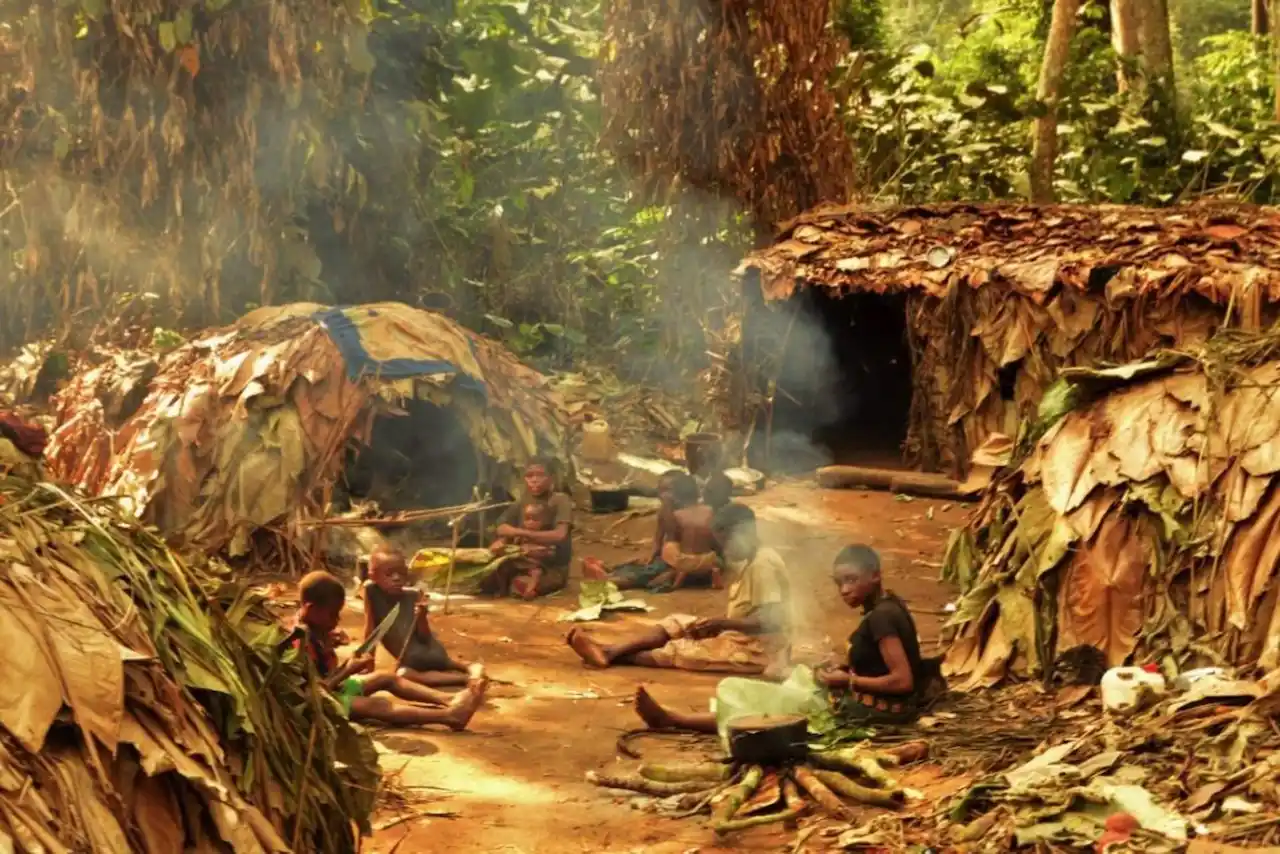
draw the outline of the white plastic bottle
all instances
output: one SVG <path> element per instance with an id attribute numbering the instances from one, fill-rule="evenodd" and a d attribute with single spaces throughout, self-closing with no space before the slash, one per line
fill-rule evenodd
<path id="1" fill-rule="evenodd" d="M 1167 688 L 1164 677 L 1157 672 L 1151 672 L 1139 666 L 1113 667 L 1105 673 L 1100 684 L 1103 706 L 1110 712 L 1118 714 L 1127 714 L 1135 712 L 1145 707 L 1165 693 Z"/>

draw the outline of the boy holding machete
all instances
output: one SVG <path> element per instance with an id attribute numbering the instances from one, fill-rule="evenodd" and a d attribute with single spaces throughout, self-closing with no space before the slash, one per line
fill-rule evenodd
<path id="1" fill-rule="evenodd" d="M 373 672 L 374 660 L 370 652 L 373 644 L 367 642 L 347 662 L 339 662 L 334 637 L 345 602 L 345 591 L 340 581 L 328 572 L 316 571 L 304 576 L 299 587 L 300 604 L 295 629 L 288 642 L 295 649 L 306 653 L 313 662 L 325 688 L 333 693 L 347 715 L 354 721 L 372 721 L 398 726 L 441 724 L 455 730 L 464 730 L 482 702 L 487 688 L 487 678 L 479 665 L 471 669 L 466 687 L 456 695 L 445 694 L 394 674 Z M 385 691 L 403 703 L 374 695 Z"/>

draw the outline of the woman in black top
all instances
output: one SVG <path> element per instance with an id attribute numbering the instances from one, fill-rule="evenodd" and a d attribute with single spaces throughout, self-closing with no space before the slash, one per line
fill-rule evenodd
<path id="1" fill-rule="evenodd" d="M 918 716 L 920 695 L 927 683 L 914 622 L 902 600 L 882 589 L 879 557 L 869 546 L 851 545 L 842 550 L 834 562 L 833 577 L 843 599 L 850 607 L 863 609 L 863 619 L 851 637 L 847 665 L 820 670 L 816 674 L 827 690 L 814 700 L 804 699 L 797 703 L 794 690 L 777 699 L 772 713 L 782 713 L 787 704 L 796 704 L 796 709 L 785 713 L 810 714 L 816 706 L 824 706 L 828 693 L 838 715 L 853 723 L 868 725 L 910 724 Z M 682 712 L 662 705 L 641 686 L 635 694 L 635 711 L 651 728 L 677 728 L 709 733 L 718 732 L 715 714 Z M 717 689 L 718 700 L 732 706 L 732 702 L 719 694 L 731 684 L 755 680 L 723 679 Z M 756 685 L 753 694 L 768 693 L 765 685 Z"/>
<path id="2" fill-rule="evenodd" d="M 878 554 L 866 545 L 847 546 L 835 559 L 833 577 L 842 598 L 850 607 L 863 609 L 863 619 L 851 636 L 847 666 L 820 672 L 820 679 L 834 692 L 841 693 L 840 712 L 846 719 L 888 723 L 907 723 L 918 716 L 918 697 L 922 684 L 922 662 L 915 624 L 904 602 L 883 589 Z"/>

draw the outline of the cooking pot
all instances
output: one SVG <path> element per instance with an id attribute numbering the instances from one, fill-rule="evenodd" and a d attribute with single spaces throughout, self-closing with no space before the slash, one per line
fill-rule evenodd
<path id="1" fill-rule="evenodd" d="M 797 715 L 756 715 L 733 718 L 727 724 L 728 737 L 731 757 L 737 762 L 772 766 L 789 764 L 802 761 L 808 756 L 808 721 L 806 717 Z"/>
<path id="2" fill-rule="evenodd" d="M 592 513 L 613 513 L 626 511 L 629 504 L 630 494 L 627 489 L 615 488 L 591 488 L 590 493 L 590 504 Z"/>

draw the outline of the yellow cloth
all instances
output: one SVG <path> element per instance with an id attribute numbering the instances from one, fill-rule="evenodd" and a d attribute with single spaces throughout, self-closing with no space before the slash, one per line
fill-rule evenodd
<path id="1" fill-rule="evenodd" d="M 737 620 L 749 618 L 762 607 L 768 605 L 785 605 L 787 585 L 785 563 L 775 550 L 768 548 L 760 548 L 752 560 L 745 562 L 727 562 L 729 583 L 727 587 L 728 599 L 726 615 L 728 619 Z"/>
<path id="2" fill-rule="evenodd" d="M 711 638 L 695 639 L 685 637 L 686 630 L 698 619 L 690 615 L 676 614 L 662 619 L 659 624 L 671 639 L 666 645 L 650 653 L 654 666 L 692 671 L 704 671 L 748 675 L 766 673 L 773 659 L 769 649 L 760 639 L 735 631 L 723 632 Z"/>

